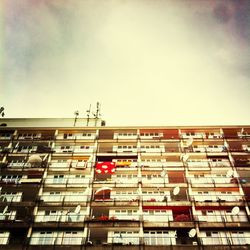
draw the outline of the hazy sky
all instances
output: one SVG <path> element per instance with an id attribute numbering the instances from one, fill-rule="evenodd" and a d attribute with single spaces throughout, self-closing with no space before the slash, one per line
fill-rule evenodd
<path id="1" fill-rule="evenodd" d="M 72 117 L 75 110 L 80 110 L 80 117 L 85 116 L 90 103 L 94 106 L 98 100 L 102 105 L 102 118 L 106 120 L 108 125 L 169 125 L 250 124 L 250 0 L 102 0 L 1 0 L 0 50 L 1 54 L 0 97 L 0 105 L 6 108 L 6 117 Z"/>

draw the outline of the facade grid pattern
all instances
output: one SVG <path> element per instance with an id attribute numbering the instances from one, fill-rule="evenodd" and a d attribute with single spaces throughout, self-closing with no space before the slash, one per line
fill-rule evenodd
<path id="1" fill-rule="evenodd" d="M 215 246 L 219 249 L 248 249 L 250 242 L 249 204 L 250 200 L 250 126 L 162 127 L 38 127 L 35 123 L 33 127 L 0 127 L 0 249 L 7 249 L 49 249 L 67 249 L 107 248 L 117 248 L 128 247 L 138 249 L 151 249 L 150 247 L 166 249 L 181 249 L 186 247 L 192 249 L 209 249 Z"/>

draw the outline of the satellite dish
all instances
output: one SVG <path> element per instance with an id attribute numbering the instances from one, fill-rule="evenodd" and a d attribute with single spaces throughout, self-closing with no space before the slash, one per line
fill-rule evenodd
<path id="1" fill-rule="evenodd" d="M 74 211 L 74 213 L 79 214 L 81 209 L 81 206 L 79 205 L 77 205 Z"/>
<path id="2" fill-rule="evenodd" d="M 187 161 L 189 157 L 189 155 L 188 154 L 184 155 L 183 160 L 183 161 Z"/>
<path id="3" fill-rule="evenodd" d="M 49 154 L 46 154 L 44 158 L 43 157 L 43 161 L 44 161 L 48 158 Z"/>
<path id="4" fill-rule="evenodd" d="M 170 235 L 172 236 L 170 237 L 175 237 L 177 232 L 176 229 L 175 231 L 171 231 Z"/>
<path id="5" fill-rule="evenodd" d="M 196 229 L 194 229 L 194 228 L 190 230 L 189 233 L 188 233 L 190 238 L 193 238 L 196 234 L 196 232 L 197 234 Z"/>
<path id="6" fill-rule="evenodd" d="M 161 177 L 165 177 L 166 175 L 166 171 L 164 169 L 161 173 Z"/>
<path id="7" fill-rule="evenodd" d="M 236 206 L 232 208 L 231 213 L 234 215 L 238 215 L 240 211 L 240 208 L 237 206 Z"/>
<path id="8" fill-rule="evenodd" d="M 193 141 L 193 138 L 189 138 L 186 144 L 188 147 L 192 145 Z"/>
<path id="9" fill-rule="evenodd" d="M 3 211 L 2 214 L 5 214 L 7 212 L 8 208 L 8 206 L 6 206 Z"/>
<path id="10" fill-rule="evenodd" d="M 233 176 L 234 172 L 232 169 L 229 169 L 227 172 L 226 176 L 229 177 Z"/>
<path id="11" fill-rule="evenodd" d="M 173 190 L 173 195 L 178 195 L 180 191 L 180 187 L 178 186 L 176 186 Z"/>
<path id="12" fill-rule="evenodd" d="M 42 161 L 41 157 L 37 154 L 33 154 L 35 155 L 31 155 L 28 160 L 28 163 L 41 163 Z"/>
<path id="13" fill-rule="evenodd" d="M 182 154 L 180 157 L 181 160 L 186 161 L 188 160 L 189 156 L 188 154 Z"/>

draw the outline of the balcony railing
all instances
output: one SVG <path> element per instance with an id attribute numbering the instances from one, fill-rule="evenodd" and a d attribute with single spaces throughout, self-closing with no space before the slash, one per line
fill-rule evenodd
<path id="1" fill-rule="evenodd" d="M 42 235 L 41 237 L 37 236 L 32 236 L 30 239 L 30 245 L 88 245 L 118 245 L 124 245 L 128 246 L 135 245 L 140 245 L 163 246 L 180 246 L 187 245 L 185 246 L 206 245 L 210 245 L 219 246 L 223 245 L 232 246 L 241 246 L 242 248 L 247 250 L 250 243 L 250 237 L 242 236 L 222 236 L 220 237 L 196 236 L 192 238 L 187 236 L 172 236 L 173 233 L 169 233 L 163 234 L 155 232 L 155 234 L 150 235 L 146 235 L 142 237 L 127 234 L 126 236 L 119 234 L 116 236 L 109 237 L 105 236 L 93 236 L 87 241 L 87 237 L 69 236 L 55 237 L 57 236 L 46 237 Z M 2 239 L 6 239 L 5 237 Z"/>
<path id="2" fill-rule="evenodd" d="M 36 215 L 35 218 L 35 222 L 72 222 L 83 223 L 85 219 L 86 215 L 81 213 L 79 214 L 73 213 L 75 212 L 64 211 L 63 213 L 62 211 L 60 215 L 59 213 L 55 215 L 51 214 L 52 215 Z"/>

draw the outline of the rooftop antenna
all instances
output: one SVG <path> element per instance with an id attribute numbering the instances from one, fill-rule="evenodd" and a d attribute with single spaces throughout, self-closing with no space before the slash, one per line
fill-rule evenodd
<path id="1" fill-rule="evenodd" d="M 74 122 L 74 127 L 75 127 L 77 119 L 77 118 L 79 115 L 79 111 L 75 111 L 74 113 L 75 117 Z"/>
<path id="2" fill-rule="evenodd" d="M 95 127 L 97 125 L 97 121 L 100 117 L 101 116 L 100 111 L 101 105 L 98 101 L 96 107 L 96 112 L 94 113 L 93 114 L 95 121 Z"/>
<path id="3" fill-rule="evenodd" d="M 87 113 L 87 126 L 88 126 L 90 118 L 91 107 L 91 103 L 89 107 L 90 108 L 86 111 Z"/>
<path id="4" fill-rule="evenodd" d="M 4 107 L 1 107 L 0 110 L 0 114 L 3 118 L 5 116 L 4 109 Z"/>

